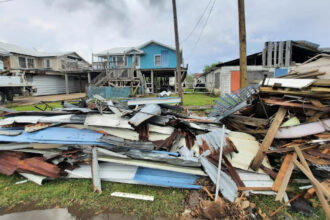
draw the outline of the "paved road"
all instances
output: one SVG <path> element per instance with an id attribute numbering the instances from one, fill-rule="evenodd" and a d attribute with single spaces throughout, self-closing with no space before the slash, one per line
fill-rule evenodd
<path id="1" fill-rule="evenodd" d="M 62 94 L 56 95 L 42 96 L 38 96 L 20 97 L 15 97 L 13 103 L 12 101 L 12 105 L 30 105 L 40 103 L 41 101 L 50 102 L 54 102 L 58 101 L 67 100 L 79 99 L 84 97 L 87 95 L 84 93 L 73 93 L 71 94 Z"/>

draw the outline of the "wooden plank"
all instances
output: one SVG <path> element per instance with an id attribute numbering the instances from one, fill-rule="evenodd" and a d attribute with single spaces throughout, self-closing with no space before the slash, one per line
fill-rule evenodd
<path id="1" fill-rule="evenodd" d="M 284 159 L 282 163 L 281 167 L 273 184 L 272 189 L 274 191 L 278 192 L 285 176 L 289 167 L 290 163 L 291 165 L 292 163 L 293 154 L 287 154 Z"/>
<path id="2" fill-rule="evenodd" d="M 273 141 L 276 134 L 286 114 L 286 108 L 281 106 L 275 116 L 274 120 L 265 137 L 256 156 L 253 161 L 250 167 L 254 170 L 258 170 L 266 154 L 265 155 L 264 151 L 268 150 Z"/>
<path id="3" fill-rule="evenodd" d="M 302 89 L 312 85 L 315 80 L 313 79 L 295 79 L 277 78 L 266 78 L 266 79 L 264 82 L 264 86 L 269 86 L 280 85 L 279 87 L 291 88 Z"/>
<path id="4" fill-rule="evenodd" d="M 330 209 L 328 203 L 323 194 L 324 193 L 326 194 L 329 199 L 329 192 L 316 180 L 312 173 L 308 170 L 309 168 L 307 164 L 308 169 L 307 167 L 306 169 L 305 166 L 304 166 L 295 159 L 293 161 L 296 166 L 309 178 L 316 190 L 317 195 L 326 214 L 328 219 L 330 219 Z M 303 158 L 304 163 L 306 162 Z"/>
<path id="5" fill-rule="evenodd" d="M 272 191 L 272 187 L 238 187 L 238 191 L 245 191 L 249 190 L 258 191 Z"/>
<path id="6" fill-rule="evenodd" d="M 301 90 L 303 91 L 297 90 L 298 91 L 292 90 L 278 89 L 274 89 L 270 87 L 260 87 L 259 90 L 261 93 L 278 94 L 294 95 L 311 97 L 324 98 L 330 98 L 330 94 L 328 93 L 317 92 L 313 92 L 309 90 Z"/>
<path id="7" fill-rule="evenodd" d="M 313 84 L 313 86 L 330 86 L 330 79 L 316 79 L 316 80 Z"/>
<path id="8" fill-rule="evenodd" d="M 296 103 L 284 101 L 272 99 L 264 98 L 263 101 L 268 104 L 278 105 L 281 106 L 292 107 L 306 109 L 310 109 L 318 111 L 322 111 L 326 112 L 330 111 L 330 107 L 317 107 L 313 105 L 307 104 Z"/>
<path id="9" fill-rule="evenodd" d="M 278 189 L 278 193 L 275 199 L 275 201 L 281 201 L 283 197 L 287 187 L 290 179 L 291 177 L 292 172 L 294 168 L 294 165 L 293 160 L 297 158 L 297 154 L 295 153 L 293 154 L 285 174 L 282 180 L 280 187 Z"/>
<path id="10" fill-rule="evenodd" d="M 263 127 L 268 125 L 268 121 L 267 119 L 257 118 L 250 117 L 238 115 L 232 115 L 227 119 L 247 125 L 257 127 Z"/>
<path id="11" fill-rule="evenodd" d="M 330 88 L 320 87 L 311 87 L 311 91 L 314 92 L 322 92 L 329 93 L 330 92 Z"/>

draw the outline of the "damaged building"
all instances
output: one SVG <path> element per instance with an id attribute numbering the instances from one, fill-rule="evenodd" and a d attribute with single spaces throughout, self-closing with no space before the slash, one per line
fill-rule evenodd
<path id="1" fill-rule="evenodd" d="M 41 52 L 36 50 L 23 48 L 19 46 L 12 44 L 0 42 L 0 69 L 1 75 L 22 75 L 37 91 L 33 94 L 37 96 L 41 95 L 66 94 L 78 92 L 84 92 L 87 85 L 88 77 L 91 68 L 89 63 L 85 60 L 76 52 L 56 52 L 52 53 L 46 52 Z"/>
<path id="2" fill-rule="evenodd" d="M 177 85 L 175 80 L 177 76 L 176 72 L 177 62 L 176 52 L 175 48 L 169 46 L 155 41 L 149 41 L 137 47 L 118 47 L 93 54 L 93 71 L 98 74 L 91 82 L 92 86 L 130 87 L 134 93 L 138 92 L 143 93 L 150 93 L 159 92 L 165 90 L 176 90 Z M 187 71 L 187 67 L 183 67 L 183 63 L 182 65 L 183 80 L 184 79 Z"/>
<path id="3" fill-rule="evenodd" d="M 288 73 L 298 65 L 307 61 L 311 58 L 319 54 L 324 53 L 329 54 L 329 50 L 321 48 L 320 49 L 318 44 L 306 41 L 295 41 L 291 40 L 287 41 L 265 42 L 265 46 L 262 51 L 247 56 L 247 79 L 249 84 L 256 80 L 262 80 L 265 76 L 270 77 L 278 77 L 287 75 Z M 217 65 L 208 72 L 204 73 L 201 77 L 205 78 L 207 90 L 217 93 L 224 94 L 240 89 L 240 73 L 239 58 L 237 59 L 231 60 Z"/>

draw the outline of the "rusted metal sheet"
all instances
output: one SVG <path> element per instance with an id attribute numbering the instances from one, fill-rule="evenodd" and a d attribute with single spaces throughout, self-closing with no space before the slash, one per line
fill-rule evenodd
<path id="1" fill-rule="evenodd" d="M 59 178 L 60 176 L 60 169 L 56 166 L 52 164 L 45 162 L 43 158 L 41 157 L 33 157 L 31 158 L 27 158 L 23 160 L 18 161 L 17 166 L 17 171 L 20 172 L 29 172 L 53 178 Z"/>
<path id="2" fill-rule="evenodd" d="M 0 153 L 0 173 L 7 175 L 11 175 L 16 171 L 18 162 L 24 157 L 24 154 L 20 152 L 12 152 L 6 151 Z"/>

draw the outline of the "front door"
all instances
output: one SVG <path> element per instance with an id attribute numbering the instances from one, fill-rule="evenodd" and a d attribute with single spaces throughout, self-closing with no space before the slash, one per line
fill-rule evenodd
<path id="1" fill-rule="evenodd" d="M 240 71 L 232 71 L 231 74 L 231 92 L 236 91 L 239 89 L 240 89 Z"/>

